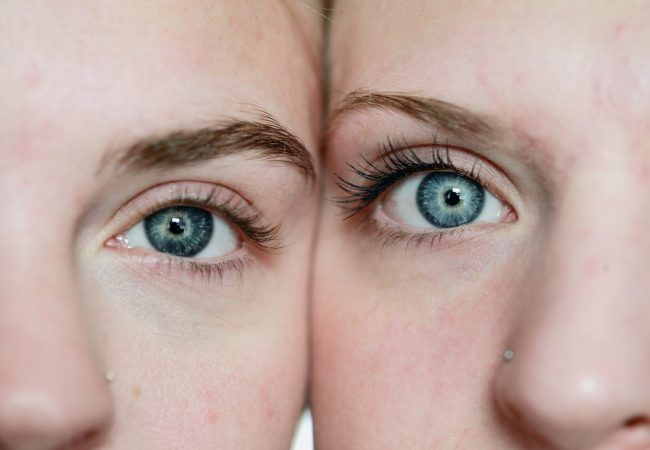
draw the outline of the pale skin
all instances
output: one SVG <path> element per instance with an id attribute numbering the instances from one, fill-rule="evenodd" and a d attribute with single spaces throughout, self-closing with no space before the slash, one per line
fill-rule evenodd
<path id="1" fill-rule="evenodd" d="M 227 156 L 219 155 L 221 140 L 214 154 L 197 163 L 161 165 L 132 157 L 129 167 L 119 166 L 123 152 L 139 143 L 165 138 L 171 133 L 221 127 L 234 121 L 258 121 L 262 115 L 295 137 L 298 157 L 310 164 L 319 139 L 320 107 L 320 20 L 307 2 L 196 1 L 188 2 L 131 1 L 84 4 L 75 1 L 3 2 L 0 14 L 0 86 L 0 192 L 8 218 L 0 226 L 0 447 L 7 450 L 84 449 L 287 449 L 304 400 L 307 365 L 307 272 L 316 206 L 313 173 L 279 155 L 258 158 L 256 144 L 230 138 Z M 127 245 L 123 235 L 141 219 L 153 200 L 173 203 L 176 193 L 195 199 L 206 191 L 229 195 L 270 225 L 279 226 L 281 251 L 264 251 L 225 217 L 236 251 L 190 264 L 167 258 L 152 248 Z M 233 271 L 226 262 L 246 260 Z M 210 263 L 226 269 L 200 269 Z"/>
<path id="2" fill-rule="evenodd" d="M 408 233 L 422 232 L 389 216 L 391 187 L 346 222 L 332 202 L 324 206 L 315 263 L 311 405 L 314 413 L 316 444 L 318 449 L 650 449 L 650 357 L 650 281 L 647 275 L 650 256 L 650 82 L 650 13 L 645 2 L 419 1 L 409 2 L 342 0 L 335 4 L 331 25 L 329 126 L 324 150 L 326 197 L 341 197 L 334 174 L 361 185 L 365 181 L 347 170 L 346 163 L 363 163 L 361 155 L 373 162 L 377 147 L 391 138 L 398 149 L 418 145 L 417 153 L 448 142 L 456 166 L 479 166 L 486 188 L 498 197 L 507 210 L 497 221 L 462 225 L 464 232 L 408 242 Z M 490 132 L 476 134 L 416 118 L 392 107 L 359 106 L 335 113 L 359 89 L 444 102 L 489 125 Z M 366 224 L 380 221 L 407 235 L 389 242 Z M 506 363 L 502 354 L 511 347 L 515 358 Z"/>

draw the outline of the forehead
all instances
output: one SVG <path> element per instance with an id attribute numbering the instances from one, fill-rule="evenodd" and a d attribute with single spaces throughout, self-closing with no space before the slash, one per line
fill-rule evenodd
<path id="1" fill-rule="evenodd" d="M 567 1 L 467 1 L 415 0 L 407 7 L 396 1 L 342 0 L 337 3 L 333 20 L 331 54 L 333 102 L 348 92 L 360 88 L 421 93 L 486 112 L 513 115 L 512 109 L 525 105 L 530 110 L 537 108 L 546 111 L 557 123 L 584 116 L 585 107 L 594 116 L 605 114 L 647 128 L 650 99 L 650 10 L 645 2 Z"/>
<path id="2" fill-rule="evenodd" d="M 238 2 L 222 0 L 200 1 L 119 0 L 110 2 L 63 1 L 35 2 L 5 1 L 0 8 L 0 52 L 3 62 L 0 72 L 0 89 L 6 92 L 0 112 L 4 123 L 11 122 L 14 132 L 17 123 L 36 128 L 27 134 L 42 132 L 78 133 L 81 122 L 88 134 L 107 132 L 118 134 L 123 130 L 146 129 L 151 132 L 168 127 L 196 126 L 196 120 L 210 121 L 255 107 L 262 107 L 304 136 L 310 134 L 317 119 L 314 105 L 318 90 L 317 33 L 319 19 L 292 0 Z"/>

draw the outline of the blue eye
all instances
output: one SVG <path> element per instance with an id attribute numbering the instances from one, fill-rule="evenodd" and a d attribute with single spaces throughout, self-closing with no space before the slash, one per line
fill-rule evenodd
<path id="1" fill-rule="evenodd" d="M 485 202 L 485 191 L 479 184 L 467 177 L 457 173 L 439 172 L 426 175 L 419 184 L 416 195 L 418 209 L 425 219 L 438 228 L 451 228 L 473 222 L 479 215 L 483 209 Z"/>
<path id="2" fill-rule="evenodd" d="M 193 257 L 203 258 L 218 257 L 231 253 L 240 246 L 240 240 L 237 234 L 227 222 L 205 210 L 197 207 L 180 205 L 165 208 L 153 213 L 137 224 L 124 234 L 123 238 L 129 247 L 151 248 L 159 252 L 175 256 L 188 258 Z"/>
<path id="3" fill-rule="evenodd" d="M 150 244 L 157 250 L 161 252 L 183 257 L 192 257 L 204 250 L 213 235 L 214 228 L 212 216 L 209 212 L 195 207 L 183 206 L 175 206 L 166 208 L 148 216 L 144 221 L 145 232 Z"/>
<path id="4" fill-rule="evenodd" d="M 507 209 L 505 205 L 477 182 L 466 176 L 455 172 L 432 172 L 408 177 L 391 189 L 383 200 L 381 206 L 383 212 L 390 218 L 401 224 L 421 228 L 448 229 L 479 222 L 499 222 Z"/>

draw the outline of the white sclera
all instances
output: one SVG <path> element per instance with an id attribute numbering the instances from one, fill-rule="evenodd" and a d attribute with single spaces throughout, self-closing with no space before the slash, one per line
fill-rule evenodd
<path id="1" fill-rule="evenodd" d="M 415 175 L 410 177 L 396 185 L 388 194 L 382 203 L 382 208 L 385 214 L 390 218 L 395 221 L 408 226 L 420 228 L 440 229 L 426 220 L 426 219 L 419 210 L 417 204 L 417 190 L 422 181 L 429 173 Z M 505 210 L 505 205 L 485 189 L 485 202 L 482 210 L 475 220 L 470 223 L 478 223 L 482 222 L 491 223 L 496 223 L 500 221 Z"/>
<path id="2" fill-rule="evenodd" d="M 213 233 L 206 247 L 199 253 L 191 258 L 215 258 L 227 255 L 238 249 L 240 245 L 240 238 L 232 227 L 224 220 L 218 216 L 212 215 L 213 223 Z M 144 219 L 123 234 L 123 238 L 126 242 L 129 248 L 144 248 L 151 249 L 158 252 L 151 244 L 146 235 L 144 224 Z"/>

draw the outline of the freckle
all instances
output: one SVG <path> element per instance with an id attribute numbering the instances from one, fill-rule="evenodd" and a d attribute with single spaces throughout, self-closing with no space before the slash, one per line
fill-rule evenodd
<path id="1" fill-rule="evenodd" d="M 131 392 L 134 398 L 139 398 L 142 394 L 142 390 L 140 386 L 139 385 L 135 385 L 134 387 L 133 385 Z"/>

